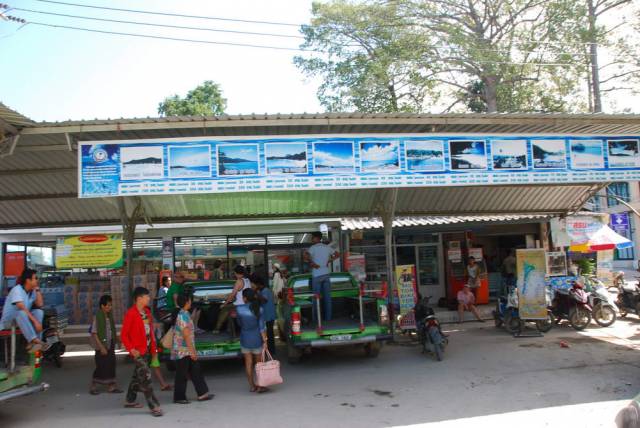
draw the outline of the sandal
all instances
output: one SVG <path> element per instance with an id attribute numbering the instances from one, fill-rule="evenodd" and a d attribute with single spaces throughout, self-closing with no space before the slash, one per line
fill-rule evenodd
<path id="1" fill-rule="evenodd" d="M 256 392 L 258 391 L 258 387 L 254 386 L 250 388 L 250 392 Z"/>
<path id="2" fill-rule="evenodd" d="M 143 405 L 141 403 L 137 403 L 138 402 L 134 403 L 125 403 L 124 406 L 126 408 L 143 408 Z"/>
<path id="3" fill-rule="evenodd" d="M 214 398 L 214 394 L 206 394 L 206 395 L 202 397 L 198 397 L 197 400 L 198 401 L 209 401 L 213 399 Z"/>
<path id="4" fill-rule="evenodd" d="M 109 389 L 107 391 L 108 393 L 117 394 L 125 392 L 117 387 L 113 387 L 115 388 Z"/>
<path id="5" fill-rule="evenodd" d="M 159 408 L 154 408 L 156 409 L 151 409 L 151 412 L 152 416 L 156 417 L 160 417 L 163 416 L 163 413 L 161 409 Z"/>
<path id="6" fill-rule="evenodd" d="M 271 391 L 268 388 L 264 387 L 259 387 L 257 391 L 259 393 L 265 393 Z"/>
<path id="7" fill-rule="evenodd" d="M 101 393 L 97 390 L 92 388 L 92 390 L 91 388 L 89 392 L 90 394 L 91 395 L 98 395 Z"/>
<path id="8" fill-rule="evenodd" d="M 161 387 L 161 391 L 170 391 L 174 388 L 173 387 L 171 384 L 167 384 Z"/>

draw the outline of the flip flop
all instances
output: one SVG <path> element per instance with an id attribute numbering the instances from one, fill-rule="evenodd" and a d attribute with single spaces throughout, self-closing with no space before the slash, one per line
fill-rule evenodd
<path id="1" fill-rule="evenodd" d="M 259 394 L 268 392 L 271 391 L 267 388 L 263 387 L 259 387 L 257 391 Z"/>
<path id="2" fill-rule="evenodd" d="M 152 409 L 151 412 L 152 416 L 156 417 L 160 417 L 163 416 L 163 413 L 161 409 L 157 408 L 156 409 Z"/>
<path id="3" fill-rule="evenodd" d="M 171 391 L 173 389 L 172 385 L 168 384 L 166 385 L 162 387 L 161 386 L 161 391 Z"/>
<path id="4" fill-rule="evenodd" d="M 109 393 L 116 394 L 123 393 L 124 391 L 118 388 L 114 388 L 106 391 Z"/>
<path id="5" fill-rule="evenodd" d="M 258 390 L 258 388 L 254 386 L 255 387 L 251 387 L 250 390 L 250 392 L 257 392 Z"/>
<path id="6" fill-rule="evenodd" d="M 100 393 L 100 392 L 94 389 L 93 389 L 89 391 L 90 395 L 99 395 Z"/>
<path id="7" fill-rule="evenodd" d="M 214 394 L 207 394 L 207 395 L 203 397 L 199 397 L 198 396 L 197 401 L 209 401 L 213 399 L 214 398 Z"/>
<path id="8" fill-rule="evenodd" d="M 140 403 L 125 403 L 124 406 L 126 408 L 143 408 L 143 405 Z"/>

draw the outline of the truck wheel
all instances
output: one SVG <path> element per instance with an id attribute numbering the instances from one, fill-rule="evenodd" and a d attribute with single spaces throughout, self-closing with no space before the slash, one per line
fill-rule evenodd
<path id="1" fill-rule="evenodd" d="M 171 372 L 175 372 L 176 370 L 175 362 L 171 360 L 167 360 L 165 364 L 168 371 Z"/>
<path id="2" fill-rule="evenodd" d="M 287 346 L 287 354 L 288 362 L 291 364 L 296 364 L 300 362 L 303 353 L 302 349 L 297 348 L 290 343 L 288 343 Z"/>
<path id="3" fill-rule="evenodd" d="M 372 342 L 370 343 L 369 343 L 364 346 L 365 350 L 365 355 L 370 358 L 374 358 L 378 357 L 380 350 L 382 346 L 379 342 Z"/>

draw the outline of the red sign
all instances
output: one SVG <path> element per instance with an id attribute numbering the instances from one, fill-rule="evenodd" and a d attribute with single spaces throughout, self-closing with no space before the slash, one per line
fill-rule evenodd
<path id="1" fill-rule="evenodd" d="M 4 276 L 20 276 L 25 268 L 25 253 L 21 252 L 14 252 L 12 253 L 6 253 L 4 260 Z"/>

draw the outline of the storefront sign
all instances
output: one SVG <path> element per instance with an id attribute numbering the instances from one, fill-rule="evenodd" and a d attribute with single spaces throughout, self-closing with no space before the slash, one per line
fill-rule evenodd
<path id="1" fill-rule="evenodd" d="M 545 273 L 546 273 L 546 257 L 544 249 L 516 249 L 517 267 L 517 278 L 519 309 L 519 314 L 521 319 L 545 319 L 547 316 L 546 291 Z"/>
<path id="2" fill-rule="evenodd" d="M 459 249 L 451 249 L 447 251 L 447 256 L 448 260 L 454 263 L 458 263 L 462 261 L 462 251 Z"/>
<path id="3" fill-rule="evenodd" d="M 97 234 L 59 238 L 57 239 L 55 263 L 57 269 L 84 268 L 115 268 L 122 267 L 123 261 L 122 234 L 111 235 Z"/>
<path id="4" fill-rule="evenodd" d="M 348 272 L 352 274 L 355 279 L 359 281 L 365 281 L 366 277 L 366 262 L 364 254 L 349 254 L 346 258 L 346 267 Z"/>
<path id="5" fill-rule="evenodd" d="M 131 141 L 88 141 L 78 143 L 79 197 L 240 192 L 259 191 L 403 187 L 575 183 L 640 180 L 640 138 L 570 137 L 555 136 L 497 137 L 482 135 L 461 137 L 397 135 L 347 136 L 337 136 L 296 138 L 280 137 L 233 139 L 196 138 Z"/>
<path id="6" fill-rule="evenodd" d="M 614 231 L 622 236 L 629 237 L 630 235 L 630 228 L 629 217 L 628 213 L 616 213 L 618 214 L 612 213 L 614 214 L 610 214 L 610 226 Z"/>
<path id="7" fill-rule="evenodd" d="M 25 259 L 25 252 L 9 252 L 5 253 L 4 260 L 4 276 L 20 276 L 24 270 L 26 266 Z"/>
<path id="8" fill-rule="evenodd" d="M 482 261 L 483 259 L 483 252 L 482 248 L 469 248 L 468 253 L 469 257 L 473 257 L 476 261 Z"/>
<path id="9" fill-rule="evenodd" d="M 606 287 L 609 287 L 613 285 L 613 270 L 614 250 L 603 250 L 597 252 L 597 276 L 599 280 L 603 282 Z"/>
<path id="10" fill-rule="evenodd" d="M 400 323 L 400 329 L 416 329 L 416 324 L 415 315 L 413 310 L 417 301 L 417 293 L 415 269 L 415 265 L 401 265 L 396 267 L 396 281 L 399 300 L 399 306 L 401 318 Z"/>

